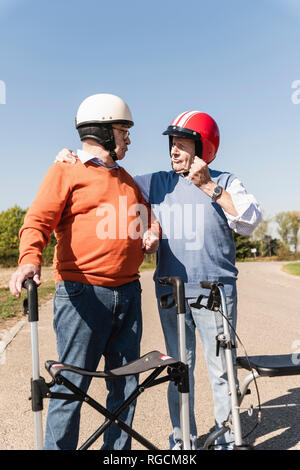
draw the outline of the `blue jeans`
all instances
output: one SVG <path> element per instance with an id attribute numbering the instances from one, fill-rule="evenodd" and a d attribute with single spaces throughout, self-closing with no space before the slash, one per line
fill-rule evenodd
<path id="1" fill-rule="evenodd" d="M 198 309 L 194 308 L 189 305 L 193 303 L 198 299 L 186 299 L 186 340 L 187 360 L 189 368 L 189 375 L 190 391 L 189 396 L 191 441 L 196 447 L 197 430 L 194 412 L 194 372 L 196 357 L 196 343 L 195 330 L 198 330 L 202 344 L 213 394 L 216 429 L 222 427 L 222 423 L 227 420 L 230 412 L 230 398 L 228 394 L 228 385 L 224 350 L 220 347 L 220 352 L 218 358 L 216 355 L 216 336 L 223 331 L 222 320 L 220 313 L 211 311 L 204 308 Z M 177 323 L 176 306 L 169 309 L 162 309 L 158 300 L 158 306 L 168 354 L 175 358 L 179 358 L 178 351 Z M 169 410 L 173 429 L 173 433 L 170 437 L 170 448 L 172 449 L 180 439 L 180 421 L 179 398 L 177 387 L 171 382 L 168 388 L 168 398 Z M 235 329 L 237 313 L 237 303 L 236 290 L 234 289 L 233 295 L 227 298 L 228 319 Z M 228 443 L 234 441 L 230 431 L 228 431 L 216 441 L 220 448 L 230 448 Z M 233 353 L 235 358 L 235 349 Z"/>
<path id="2" fill-rule="evenodd" d="M 140 357 L 140 343 L 142 331 L 141 300 L 141 283 L 137 280 L 118 287 L 111 288 L 91 285 L 70 281 L 62 281 L 57 284 L 54 302 L 54 323 L 59 361 L 89 370 L 96 371 L 102 354 L 105 359 L 105 370 L 112 370 Z M 46 428 L 44 449 L 49 450 L 76 450 L 78 441 L 81 403 L 55 399 L 51 399 L 49 405 Z M 106 407 L 109 411 L 114 411 L 132 392 L 138 384 L 138 376 L 128 376 L 106 381 L 108 392 Z M 113 424 L 104 433 L 103 450 L 129 450 L 131 446 L 131 439 L 129 435 Z M 86 392 L 89 386 L 91 378 L 65 371 L 64 375 L 79 388 Z M 120 415 L 120 419 L 130 427 L 134 416 L 135 402 Z M 63 385 L 56 385 L 52 388 L 53 392 L 69 393 Z M 93 380 L 104 380 L 99 377 Z"/>

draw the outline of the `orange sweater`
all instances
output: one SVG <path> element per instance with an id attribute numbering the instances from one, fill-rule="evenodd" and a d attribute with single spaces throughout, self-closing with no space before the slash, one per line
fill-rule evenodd
<path id="1" fill-rule="evenodd" d="M 62 280 L 78 281 L 89 284 L 108 286 L 118 286 L 139 278 L 138 270 L 143 260 L 143 254 L 141 236 L 141 219 L 145 211 L 150 225 L 150 209 L 133 179 L 123 168 L 109 170 L 90 161 L 84 164 L 77 160 L 75 164 L 56 163 L 50 167 L 26 216 L 20 232 L 20 251 L 19 264 L 41 264 L 43 250 L 49 241 L 53 230 L 57 239 L 54 260 L 54 278 L 56 283 Z M 136 207 L 136 203 L 144 206 Z M 148 228 L 144 222 L 144 229 Z"/>

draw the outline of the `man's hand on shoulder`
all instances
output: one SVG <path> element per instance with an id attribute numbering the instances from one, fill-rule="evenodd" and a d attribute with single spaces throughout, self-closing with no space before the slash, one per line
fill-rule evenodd
<path id="1" fill-rule="evenodd" d="M 56 155 L 55 162 L 63 162 L 70 163 L 74 164 L 76 161 L 76 155 L 72 150 L 64 148 Z"/>

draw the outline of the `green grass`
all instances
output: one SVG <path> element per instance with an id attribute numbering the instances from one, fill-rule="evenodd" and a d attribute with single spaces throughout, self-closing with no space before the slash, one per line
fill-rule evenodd
<path id="1" fill-rule="evenodd" d="M 22 289 L 21 297 L 17 298 L 11 295 L 9 288 L 0 288 L 0 319 L 5 319 L 15 317 L 23 313 L 23 301 L 26 297 L 27 294 L 25 289 Z M 42 282 L 41 286 L 38 289 L 38 295 L 39 305 L 40 305 L 50 299 L 54 294 L 55 290 L 55 286 L 54 281 L 48 281 Z M 156 263 L 154 256 L 146 256 L 144 261 L 140 268 L 140 271 L 155 269 Z"/>
<path id="2" fill-rule="evenodd" d="M 22 292 L 20 298 L 17 298 L 11 295 L 9 288 L 0 288 L 0 319 L 5 319 L 15 317 L 23 313 L 23 302 L 27 295 L 26 290 L 22 288 Z M 41 286 L 38 289 L 38 294 L 39 306 L 51 298 L 54 294 L 55 290 L 55 286 L 54 281 L 48 281 L 42 282 Z M 154 258 L 148 257 L 146 258 L 140 268 L 140 271 L 155 269 L 156 263 Z"/>
<path id="3" fill-rule="evenodd" d="M 156 256 L 154 255 L 145 255 L 143 262 L 139 269 L 139 271 L 154 269 L 156 268 Z"/>
<path id="4" fill-rule="evenodd" d="M 282 268 L 283 271 L 288 273 L 294 275 L 300 276 L 300 263 L 298 262 L 296 263 L 290 263 L 286 265 L 285 264 Z"/>
<path id="5" fill-rule="evenodd" d="M 18 315 L 23 312 L 23 301 L 26 297 L 27 293 L 25 289 L 22 290 L 21 297 L 17 298 L 11 295 L 9 288 L 0 288 L 0 319 L 10 318 Z M 38 289 L 38 293 L 39 305 L 40 305 L 51 298 L 55 290 L 55 286 L 53 281 L 48 281 L 43 283 Z"/>
<path id="6" fill-rule="evenodd" d="M 148 262 L 142 262 L 144 263 L 140 266 L 139 271 L 143 271 L 153 269 L 155 269 L 156 265 L 156 263 Z"/>

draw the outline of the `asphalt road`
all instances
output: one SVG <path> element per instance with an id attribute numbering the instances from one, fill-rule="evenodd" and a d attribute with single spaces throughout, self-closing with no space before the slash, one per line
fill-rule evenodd
<path id="1" fill-rule="evenodd" d="M 269 354 L 283 354 L 300 352 L 300 279 L 281 272 L 281 263 L 239 263 L 238 267 L 240 272 L 238 283 L 239 305 L 239 315 L 237 331 L 248 355 Z M 31 403 L 28 399 L 30 392 L 31 362 L 30 329 L 25 319 L 14 326 L 15 330 L 5 333 L 7 347 L 2 349 L 0 360 L 0 450 L 29 450 L 34 448 L 33 437 L 33 416 L 31 410 Z M 300 450 L 300 407 L 290 406 L 290 404 L 300 403 L 300 386 L 299 375 L 289 377 L 259 378 L 258 383 L 261 404 L 273 408 L 263 409 L 262 422 L 247 439 L 258 450 Z M 161 449 L 168 449 L 168 436 L 171 430 L 166 395 L 166 384 L 162 384 L 144 392 L 138 400 L 134 428 Z M 164 342 L 157 310 L 151 271 L 142 272 L 144 330 L 142 344 L 142 354 L 157 349 L 165 353 Z M 198 428 L 199 441 L 203 442 L 214 424 L 211 392 L 201 347 L 199 341 L 196 371 L 196 413 Z M 48 381 L 50 377 L 44 368 L 43 363 L 49 359 L 56 359 L 55 339 L 52 327 L 52 300 L 40 308 L 39 333 L 41 374 Z M 81 428 L 80 433 L 82 442 L 102 423 L 101 416 L 84 404 L 82 410 Z M 103 379 L 94 379 L 89 391 L 91 396 L 103 403 L 106 395 L 105 385 Z M 241 410 L 244 435 L 254 427 L 257 418 L 256 411 L 250 417 L 247 410 Z M 243 403 L 245 407 L 257 404 L 256 389 L 252 387 L 252 394 L 246 397 Z M 239 374 L 240 382 L 248 371 L 241 370 Z M 47 410 L 47 400 L 44 400 L 44 424 Z M 144 449 L 141 445 L 134 442 L 133 449 Z M 238 354 L 244 355 L 243 347 L 239 347 Z M 101 444 L 101 439 L 92 448 L 97 449 Z"/>

